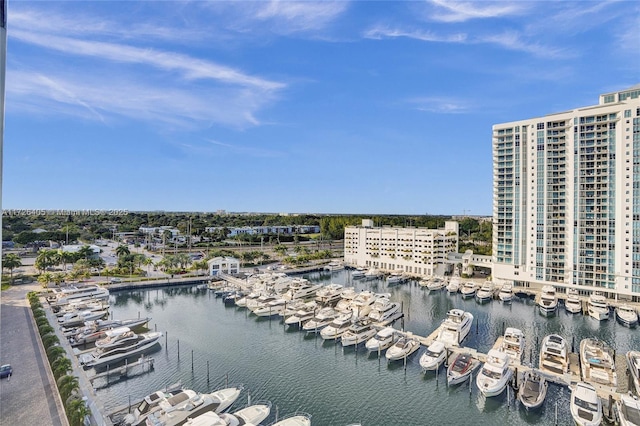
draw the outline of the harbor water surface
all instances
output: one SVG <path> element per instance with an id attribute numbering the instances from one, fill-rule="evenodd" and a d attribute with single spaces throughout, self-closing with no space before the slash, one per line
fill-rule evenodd
<path id="1" fill-rule="evenodd" d="M 569 388 L 551 384 L 544 406 L 537 411 L 526 412 L 515 399 L 512 390 L 490 399 L 482 396 L 473 383 L 447 387 L 445 370 L 422 374 L 418 362 L 422 349 L 403 362 L 387 363 L 384 355 L 368 354 L 364 347 L 343 349 L 341 344 L 285 327 L 279 318 L 259 319 L 244 309 L 226 306 L 204 286 L 181 286 L 166 288 L 112 293 L 111 298 L 112 318 L 121 319 L 148 316 L 153 318 L 148 327 L 166 333 L 157 349 L 149 355 L 155 359 L 153 371 L 116 382 L 96 381 L 97 392 L 108 411 L 176 382 L 197 391 L 208 392 L 225 386 L 225 382 L 244 385 L 244 390 L 230 411 L 252 402 L 268 400 L 273 404 L 270 417 L 263 424 L 274 422 L 277 410 L 279 417 L 301 410 L 312 415 L 312 424 L 318 426 L 361 424 L 366 426 L 383 425 L 483 425 L 573 424 L 569 409 Z M 561 305 L 556 316 L 548 318 L 540 315 L 532 299 L 516 297 L 510 305 L 495 300 L 481 305 L 473 299 L 463 300 L 460 295 L 447 295 L 446 290 L 430 293 L 414 282 L 388 287 L 384 281 L 351 281 L 349 270 L 312 274 L 306 278 L 325 284 L 332 282 L 391 294 L 391 300 L 401 302 L 406 317 L 393 325 L 426 337 L 438 326 L 451 308 L 461 308 L 474 314 L 474 325 L 463 345 L 486 353 L 507 326 L 523 329 L 526 337 L 525 362 L 537 367 L 538 351 L 543 337 L 552 333 L 561 334 L 578 348 L 581 338 L 592 337 L 603 339 L 621 354 L 631 349 L 640 350 L 640 330 L 624 328 L 612 319 L 600 323 L 589 317 L 566 314 Z"/>

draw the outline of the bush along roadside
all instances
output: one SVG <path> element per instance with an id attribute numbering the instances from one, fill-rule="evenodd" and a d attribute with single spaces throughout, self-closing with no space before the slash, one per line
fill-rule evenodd
<path id="1" fill-rule="evenodd" d="M 44 347 L 63 403 L 70 426 L 80 426 L 84 425 L 84 419 L 90 413 L 84 401 L 80 396 L 78 378 L 69 374 L 72 370 L 72 363 L 66 356 L 66 351 L 58 344 L 60 343 L 53 327 L 50 325 L 37 293 L 31 292 L 27 294 L 27 298 L 30 304 L 42 343 Z"/>

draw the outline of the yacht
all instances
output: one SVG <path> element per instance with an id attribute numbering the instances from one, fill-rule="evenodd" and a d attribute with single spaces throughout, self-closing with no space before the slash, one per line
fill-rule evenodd
<path id="1" fill-rule="evenodd" d="M 337 303 L 335 307 L 336 310 L 343 313 L 351 312 L 351 304 L 354 299 L 358 294 L 353 287 L 348 287 L 343 290 L 341 295 L 341 299 Z"/>
<path id="2" fill-rule="evenodd" d="M 317 312 L 316 316 L 304 323 L 302 329 L 307 332 L 318 332 L 331 323 L 339 314 L 336 310 L 330 307 L 326 307 Z"/>
<path id="3" fill-rule="evenodd" d="M 290 285 L 289 290 L 282 297 L 288 300 L 307 299 L 315 296 L 317 291 L 323 287 L 319 284 L 312 284 L 307 280 L 302 280 L 294 282 Z"/>
<path id="4" fill-rule="evenodd" d="M 466 312 L 460 309 L 452 309 L 447 314 L 447 318 L 442 323 L 436 339 L 448 346 L 450 345 L 457 346 L 465 339 L 471 329 L 473 320 L 473 316 L 470 312 Z"/>
<path id="5" fill-rule="evenodd" d="M 630 351 L 625 354 L 627 362 L 628 369 L 631 379 L 634 388 L 637 395 L 640 395 L 640 351 Z"/>
<path id="6" fill-rule="evenodd" d="M 392 302 L 386 297 L 382 297 L 375 300 L 375 301 L 370 312 L 369 311 L 368 317 L 371 321 L 382 324 L 388 323 L 390 321 L 397 318 L 400 313 L 401 306 L 400 303 Z"/>
<path id="7" fill-rule="evenodd" d="M 597 395 L 595 388 L 590 384 L 583 382 L 577 382 L 572 388 L 570 403 L 570 411 L 573 419 L 578 426 L 596 426 L 602 424 L 602 407 L 600 399 Z"/>
<path id="8" fill-rule="evenodd" d="M 443 278 L 439 277 L 435 277 L 429 281 L 427 285 L 427 289 L 430 291 L 437 291 L 443 289 L 447 284 L 445 280 Z"/>
<path id="9" fill-rule="evenodd" d="M 570 313 L 574 314 L 582 312 L 582 303 L 577 290 L 570 288 L 567 292 L 567 297 L 565 301 L 565 310 Z"/>
<path id="10" fill-rule="evenodd" d="M 615 309 L 616 320 L 623 325 L 631 328 L 635 327 L 638 323 L 638 314 L 636 310 L 631 306 L 627 304 L 622 304 Z"/>
<path id="11" fill-rule="evenodd" d="M 286 317 L 284 321 L 286 325 L 296 325 L 301 328 L 306 322 L 314 318 L 316 314 L 316 307 L 304 307 L 298 310 L 293 314 Z"/>
<path id="12" fill-rule="evenodd" d="M 377 330 L 372 327 L 371 323 L 367 321 L 358 321 L 353 323 L 341 337 L 341 342 L 343 347 L 352 346 L 356 346 L 361 343 L 367 341 L 377 334 Z"/>
<path id="13" fill-rule="evenodd" d="M 144 318 L 136 319 L 114 320 L 100 320 L 88 321 L 84 323 L 84 326 L 68 330 L 63 333 L 64 337 L 68 337 L 72 344 L 78 344 L 91 343 L 104 335 L 94 334 L 98 332 L 103 332 L 112 328 L 125 326 L 131 329 L 141 326 L 149 322 L 151 319 L 149 316 Z"/>
<path id="14" fill-rule="evenodd" d="M 393 346 L 389 347 L 385 355 L 385 356 L 388 361 L 393 361 L 403 359 L 408 357 L 420 348 L 420 341 L 407 337 L 401 337 Z"/>
<path id="15" fill-rule="evenodd" d="M 527 410 L 539 408 L 543 403 L 547 394 L 548 384 L 544 377 L 538 373 L 528 372 L 524 377 L 524 381 L 519 391 L 518 398 L 523 405 Z"/>
<path id="16" fill-rule="evenodd" d="M 615 389 L 617 386 L 617 376 L 615 367 L 614 354 L 613 350 L 601 340 L 586 338 L 581 341 L 580 346 L 581 367 L 582 379 L 587 382 L 593 382 L 607 386 Z"/>
<path id="17" fill-rule="evenodd" d="M 378 270 L 374 268 L 370 269 L 364 273 L 364 277 L 362 277 L 366 280 L 373 280 L 381 278 L 383 274 Z"/>
<path id="18" fill-rule="evenodd" d="M 269 416 L 271 408 L 271 402 L 265 402 L 249 406 L 231 413 L 227 413 L 219 414 L 219 417 L 224 421 L 219 425 L 224 426 L 259 425 L 263 420 Z"/>
<path id="19" fill-rule="evenodd" d="M 102 310 L 109 309 L 109 305 L 103 301 L 99 301 L 89 300 L 91 301 L 72 302 L 68 304 L 57 308 L 55 314 L 56 317 L 60 317 L 67 313 L 73 313 L 83 311 L 98 311 Z"/>
<path id="20" fill-rule="evenodd" d="M 176 389 L 167 391 L 157 391 L 145 397 L 138 407 L 124 417 L 123 424 L 127 426 L 136 426 L 145 424 L 147 418 L 150 414 L 160 410 L 180 409 L 184 404 L 184 402 L 196 397 L 198 394 L 191 390 Z M 209 396 L 213 402 L 208 409 L 213 413 L 220 413 L 224 411 L 235 402 L 243 388 L 241 387 L 232 387 L 212 392 Z"/>
<path id="21" fill-rule="evenodd" d="M 319 289 L 316 293 L 315 299 L 319 304 L 324 305 L 333 305 L 341 299 L 341 295 L 343 290 L 343 286 L 339 284 L 332 283 Z"/>
<path id="22" fill-rule="evenodd" d="M 332 261 L 323 267 L 323 271 L 327 271 L 331 272 L 343 270 L 345 268 L 343 263 L 338 261 Z"/>
<path id="23" fill-rule="evenodd" d="M 468 353 L 458 353 L 447 369 L 447 381 L 449 385 L 453 385 L 461 383 L 471 376 L 474 369 L 478 366 L 478 362 Z"/>
<path id="24" fill-rule="evenodd" d="M 351 278 L 354 279 L 361 279 L 365 277 L 365 272 L 363 269 L 359 268 L 355 269 L 356 270 L 351 271 Z"/>
<path id="25" fill-rule="evenodd" d="M 382 351 L 390 347 L 394 344 L 396 339 L 395 334 L 396 330 L 391 327 L 387 327 L 375 333 L 375 336 L 368 340 L 365 345 L 366 349 L 370 351 Z"/>
<path id="26" fill-rule="evenodd" d="M 621 394 L 619 399 L 616 403 L 620 426 L 636 426 L 640 425 L 640 402 L 637 397 L 630 393 L 628 394 Z"/>
<path id="27" fill-rule="evenodd" d="M 503 285 L 502 286 L 498 295 L 499 299 L 503 302 L 508 303 L 506 302 L 511 302 L 513 298 L 513 288 L 512 284 L 508 283 Z"/>
<path id="28" fill-rule="evenodd" d="M 65 313 L 62 317 L 58 318 L 58 324 L 62 327 L 69 327 L 82 325 L 84 322 L 101 319 L 108 316 L 108 310 L 93 311 L 85 311 Z"/>
<path id="29" fill-rule="evenodd" d="M 276 315 L 282 315 L 288 301 L 283 298 L 279 298 L 266 303 L 265 305 L 260 305 L 252 310 L 252 313 L 259 317 L 268 317 Z"/>
<path id="30" fill-rule="evenodd" d="M 554 287 L 549 285 L 542 286 L 542 288 L 538 304 L 541 313 L 546 316 L 555 315 L 558 305 L 558 301 Z"/>
<path id="31" fill-rule="evenodd" d="M 205 413 L 210 412 L 217 414 L 223 411 L 220 407 L 220 400 L 217 392 L 209 394 L 193 393 L 194 394 L 177 395 L 164 401 L 160 401 L 157 409 L 147 415 L 145 422 L 146 426 L 176 426 L 188 424 L 189 419 L 193 419 Z M 229 423 L 221 423 L 224 425 Z"/>
<path id="32" fill-rule="evenodd" d="M 481 287 L 477 291 L 475 296 L 477 301 L 481 303 L 487 302 L 491 300 L 493 296 L 493 285 L 492 283 L 487 281 L 488 282 L 483 283 Z"/>
<path id="33" fill-rule="evenodd" d="M 107 300 L 109 297 L 109 293 L 108 289 L 95 285 L 87 285 L 85 286 L 70 286 L 53 289 L 53 295 L 47 297 L 47 301 L 53 306 L 59 306 L 68 304 L 72 302 L 76 302 L 90 300 Z"/>
<path id="34" fill-rule="evenodd" d="M 599 321 L 608 320 L 609 316 L 609 307 L 606 301 L 606 299 L 601 293 L 595 292 L 589 296 L 587 303 L 588 315 Z"/>
<path id="35" fill-rule="evenodd" d="M 568 371 L 569 365 L 569 355 L 570 351 L 568 342 L 561 336 L 556 334 L 552 334 L 546 336 L 543 340 L 541 346 L 539 360 L 539 368 L 541 372 L 554 374 L 555 375 L 563 375 Z"/>
<path id="36" fill-rule="evenodd" d="M 138 336 L 127 327 L 119 327 L 109 330 L 105 331 L 105 337 L 95 341 L 95 347 L 105 350 L 129 344 L 138 340 Z"/>
<path id="37" fill-rule="evenodd" d="M 426 351 L 422 354 L 420 358 L 419 363 L 422 368 L 423 372 L 432 370 L 436 370 L 443 364 L 445 360 L 447 355 L 447 351 L 445 345 L 441 342 L 436 340 L 432 344 L 427 347 Z"/>
<path id="38" fill-rule="evenodd" d="M 357 294 L 351 303 L 350 308 L 356 318 L 364 318 L 368 316 L 372 309 L 375 302 L 378 298 L 376 294 L 370 291 L 366 290 Z"/>
<path id="39" fill-rule="evenodd" d="M 476 383 L 481 393 L 487 397 L 497 396 L 503 392 L 512 376 L 512 371 L 509 367 L 509 355 L 491 348 L 487 356 L 487 360 L 481 370 L 476 377 Z"/>
<path id="40" fill-rule="evenodd" d="M 333 339 L 336 340 L 342 336 L 352 324 L 352 314 L 348 313 L 349 314 L 343 314 L 335 318 L 330 324 L 323 328 L 320 332 L 320 336 L 325 340 L 329 340 Z"/>
<path id="41" fill-rule="evenodd" d="M 270 302 L 281 298 L 276 294 L 271 293 L 267 294 L 260 295 L 256 298 L 247 298 L 245 307 L 249 310 L 253 312 L 254 310 L 266 305 Z"/>
<path id="42" fill-rule="evenodd" d="M 223 303 L 227 306 L 232 306 L 236 305 L 238 301 L 246 296 L 245 292 L 241 290 L 235 290 L 223 297 Z"/>
<path id="43" fill-rule="evenodd" d="M 112 364 L 141 353 L 159 343 L 159 339 L 163 334 L 159 332 L 150 332 L 146 333 L 138 334 L 136 340 L 126 345 L 104 350 L 97 348 L 93 351 L 89 353 L 81 354 L 78 358 L 81 364 L 86 368 L 94 367 L 99 368 Z"/>
<path id="44" fill-rule="evenodd" d="M 403 283 L 407 280 L 406 279 L 401 273 L 391 273 L 386 279 L 387 286 L 388 285 L 394 285 Z"/>
<path id="45" fill-rule="evenodd" d="M 299 311 L 304 310 L 309 310 L 313 311 L 313 310 L 317 309 L 317 301 L 313 300 L 306 302 L 300 299 L 292 301 L 288 301 L 285 305 L 284 309 L 282 311 L 281 316 L 286 319 L 295 314 Z"/>
<path id="46" fill-rule="evenodd" d="M 521 362 L 524 354 L 525 338 L 524 333 L 519 329 L 511 327 L 507 327 L 505 331 L 499 350 L 509 355 L 511 361 Z"/>
<path id="47" fill-rule="evenodd" d="M 477 291 L 477 287 L 475 283 L 469 281 L 464 283 L 460 289 L 460 292 L 463 298 L 470 298 L 474 297 Z"/>
<path id="48" fill-rule="evenodd" d="M 446 288 L 448 293 L 450 294 L 457 293 L 460 289 L 460 278 L 457 276 L 453 276 L 450 280 Z"/>
<path id="49" fill-rule="evenodd" d="M 286 417 L 269 425 L 270 426 L 311 426 L 311 415 L 304 413 L 296 413 Z"/>

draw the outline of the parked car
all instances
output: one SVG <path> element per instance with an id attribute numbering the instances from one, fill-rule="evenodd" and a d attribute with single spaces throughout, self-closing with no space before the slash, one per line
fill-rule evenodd
<path id="1" fill-rule="evenodd" d="M 111 283 L 119 283 L 123 281 L 121 280 L 123 279 L 115 277 L 117 278 L 110 278 L 109 281 Z"/>
<path id="2" fill-rule="evenodd" d="M 12 374 L 12 368 L 10 364 L 7 364 L 0 366 L 0 378 L 7 378 L 11 376 Z"/>

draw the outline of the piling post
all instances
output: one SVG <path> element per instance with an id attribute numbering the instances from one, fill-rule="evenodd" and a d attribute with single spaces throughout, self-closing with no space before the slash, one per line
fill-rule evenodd
<path id="1" fill-rule="evenodd" d="M 574 352 L 575 352 L 575 335 L 573 335 L 572 338 L 572 342 L 571 351 Z"/>
<path id="2" fill-rule="evenodd" d="M 210 380 L 210 374 L 209 365 L 209 361 L 208 359 L 206 363 L 207 367 L 207 384 L 209 384 Z"/>
<path id="3" fill-rule="evenodd" d="M 558 402 L 556 399 L 555 406 L 555 426 L 559 425 L 558 424 Z"/>
<path id="4" fill-rule="evenodd" d="M 180 359 L 180 349 L 179 338 L 177 341 L 177 346 L 178 362 Z"/>
<path id="5" fill-rule="evenodd" d="M 165 348 L 167 352 L 168 350 L 168 343 L 167 345 L 168 337 L 168 331 L 166 331 L 165 334 Z"/>
<path id="6" fill-rule="evenodd" d="M 192 348 L 191 353 L 191 367 L 193 373 L 194 370 L 194 352 Z"/>
<path id="7" fill-rule="evenodd" d="M 131 413 L 131 396 L 129 393 L 128 398 L 128 413 Z"/>
<path id="8" fill-rule="evenodd" d="M 503 321 L 502 324 L 502 333 L 504 336 L 505 330 L 505 321 Z"/>
<path id="9" fill-rule="evenodd" d="M 476 321 L 476 334 L 478 334 L 479 330 L 479 323 L 478 319 L 474 320 Z"/>
<path id="10" fill-rule="evenodd" d="M 247 405 L 250 406 L 251 404 L 251 397 L 250 390 L 248 390 L 247 393 Z"/>
<path id="11" fill-rule="evenodd" d="M 225 376 L 225 388 L 228 387 L 229 381 L 229 376 L 228 371 Z"/>
<path id="12" fill-rule="evenodd" d="M 154 324 L 154 331 L 158 332 L 157 331 L 157 324 L 158 323 Z"/>
<path id="13" fill-rule="evenodd" d="M 138 319 L 140 319 L 140 311 L 138 311 Z"/>

